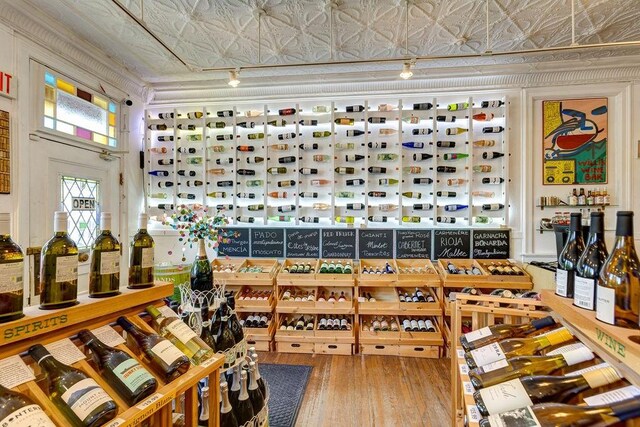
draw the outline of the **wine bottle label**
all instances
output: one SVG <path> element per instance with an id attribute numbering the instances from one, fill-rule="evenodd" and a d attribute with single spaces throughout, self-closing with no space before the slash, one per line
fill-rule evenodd
<path id="1" fill-rule="evenodd" d="M 150 268 L 154 266 L 154 248 L 142 248 L 141 264 L 141 268 Z"/>
<path id="2" fill-rule="evenodd" d="M 581 375 L 585 373 L 601 369 L 610 366 L 607 362 L 603 362 L 596 365 L 593 365 L 576 371 L 568 372 L 567 375 L 575 376 L 576 375 Z"/>
<path id="3" fill-rule="evenodd" d="M 489 414 L 499 414 L 508 411 L 529 406 L 533 404 L 520 380 L 518 378 L 479 390 L 479 392 Z"/>
<path id="4" fill-rule="evenodd" d="M 193 338 L 197 337 L 197 335 L 190 327 L 180 320 L 177 320 L 165 326 L 168 331 L 185 345 Z"/>
<path id="5" fill-rule="evenodd" d="M 563 343 L 572 339 L 573 336 L 566 328 L 562 327 L 538 336 L 540 337 L 545 337 L 548 341 L 551 346 Z"/>
<path id="6" fill-rule="evenodd" d="M 469 343 L 480 339 L 492 335 L 491 331 L 489 327 L 485 327 L 468 333 L 464 335 L 465 338 Z"/>
<path id="7" fill-rule="evenodd" d="M 615 290 L 611 288 L 605 287 L 598 285 L 597 290 L 596 317 L 597 319 L 610 324 L 615 324 Z"/>
<path id="8" fill-rule="evenodd" d="M 613 367 L 608 366 L 600 369 L 588 372 L 583 373 L 582 375 L 591 388 L 596 388 L 601 387 L 605 385 L 611 384 L 621 379 L 620 375 L 616 371 Z"/>
<path id="9" fill-rule="evenodd" d="M 621 401 L 640 396 L 640 388 L 634 385 L 630 385 L 625 387 L 620 388 L 603 393 L 592 396 L 586 397 L 583 399 L 586 404 L 590 406 L 604 405 Z"/>
<path id="10" fill-rule="evenodd" d="M 61 399 L 65 402 L 80 420 L 84 423 L 87 418 L 95 409 L 104 404 L 112 401 L 111 397 L 91 378 L 86 378 L 79 381 L 69 388 L 61 395 Z"/>
<path id="11" fill-rule="evenodd" d="M 165 363 L 170 366 L 170 365 L 180 358 L 184 356 L 184 354 L 168 340 L 163 340 L 157 344 L 150 349 L 151 352 L 156 355 Z"/>
<path id="12" fill-rule="evenodd" d="M 55 425 L 48 417 L 41 407 L 35 404 L 24 406 L 11 413 L 0 421 L 0 426 L 5 427 L 55 427 Z"/>
<path id="13" fill-rule="evenodd" d="M 138 363 L 135 359 L 131 358 L 124 361 L 114 368 L 113 371 L 116 376 L 131 392 L 135 392 L 139 387 L 149 380 L 154 378 L 143 366 Z"/>
<path id="14" fill-rule="evenodd" d="M 493 371 L 509 366 L 509 362 L 505 359 L 501 360 L 487 364 L 477 368 L 480 374 L 489 372 Z"/>
<path id="15" fill-rule="evenodd" d="M 481 366 L 501 360 L 507 358 L 498 343 L 493 343 L 471 351 L 471 355 L 477 366 Z"/>
<path id="16" fill-rule="evenodd" d="M 569 272 L 566 270 L 557 267 L 556 274 L 556 294 L 567 298 L 567 293 L 568 289 L 567 285 Z"/>
<path id="17" fill-rule="evenodd" d="M 594 310 L 595 291 L 596 281 L 593 279 L 580 277 L 576 274 L 574 281 L 574 305 L 583 308 L 590 310 Z"/>
<path id="18" fill-rule="evenodd" d="M 527 406 L 528 407 L 521 408 L 495 415 L 491 415 L 486 418 L 491 427 L 509 427 L 514 425 L 530 427 L 542 427 L 531 407 Z"/>
<path id="19" fill-rule="evenodd" d="M 77 280 L 78 262 L 78 255 L 71 255 L 69 256 L 58 256 L 56 259 L 56 268 L 55 281 L 58 283 L 64 282 L 73 281 Z"/>
<path id="20" fill-rule="evenodd" d="M 100 256 L 100 275 L 106 275 L 119 273 L 120 269 L 120 251 L 111 251 L 109 252 L 101 252 L 99 256 Z"/>
<path id="21" fill-rule="evenodd" d="M 585 346 L 581 346 L 581 347 L 564 352 L 561 353 L 565 361 L 568 366 L 577 365 L 575 364 L 581 363 L 585 361 L 592 360 L 594 356 L 592 352 Z"/>
<path id="22" fill-rule="evenodd" d="M 14 292 L 23 290 L 23 282 L 24 264 L 23 260 L 18 262 L 13 262 L 0 264 L 0 293 Z"/>

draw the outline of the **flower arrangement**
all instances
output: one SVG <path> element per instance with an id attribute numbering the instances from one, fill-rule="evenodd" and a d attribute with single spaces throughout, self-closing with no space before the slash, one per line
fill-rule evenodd
<path id="1" fill-rule="evenodd" d="M 195 205 L 192 207 L 183 204 L 179 206 L 176 212 L 171 215 L 164 218 L 162 224 L 171 227 L 179 232 L 180 236 L 178 240 L 185 245 L 189 244 L 189 248 L 192 248 L 194 243 L 197 243 L 202 240 L 206 242 L 209 248 L 218 248 L 221 243 L 229 243 L 233 237 L 237 237 L 236 233 L 232 231 L 226 231 L 221 228 L 229 224 L 228 218 L 224 214 L 217 210 L 213 216 L 209 216 L 207 209 L 199 205 Z"/>

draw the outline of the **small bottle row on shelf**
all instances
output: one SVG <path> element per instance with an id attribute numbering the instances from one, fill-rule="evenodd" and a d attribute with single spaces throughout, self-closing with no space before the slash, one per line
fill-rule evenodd
<path id="1" fill-rule="evenodd" d="M 299 332 L 308 334 L 308 332 L 319 331 L 337 330 L 344 331 L 352 331 L 352 317 L 347 315 L 310 315 L 305 314 L 299 315 L 281 316 L 281 321 L 278 331 Z"/>

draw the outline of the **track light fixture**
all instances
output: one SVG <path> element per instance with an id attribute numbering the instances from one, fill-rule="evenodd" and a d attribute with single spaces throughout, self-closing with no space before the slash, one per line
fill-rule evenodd
<path id="1" fill-rule="evenodd" d="M 410 62 L 404 62 L 402 72 L 400 73 L 400 77 L 405 80 L 408 79 L 413 76 L 412 68 L 413 64 Z"/>
<path id="2" fill-rule="evenodd" d="M 235 88 L 236 87 L 240 84 L 239 75 L 239 69 L 235 69 L 237 70 L 233 70 L 229 71 L 229 78 L 228 85 L 229 85 Z"/>

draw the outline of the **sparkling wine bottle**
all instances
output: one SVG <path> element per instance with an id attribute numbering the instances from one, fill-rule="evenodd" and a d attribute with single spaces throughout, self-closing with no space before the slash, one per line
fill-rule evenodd
<path id="1" fill-rule="evenodd" d="M 154 285 L 154 239 L 148 234 L 147 229 L 148 216 L 144 213 L 140 213 L 138 220 L 138 230 L 132 242 L 130 252 L 129 283 L 128 287 L 134 289 L 150 287 Z"/>
<path id="2" fill-rule="evenodd" d="M 0 213 L 0 270 L 3 272 L 0 276 L 0 323 L 11 321 L 23 317 L 23 297 L 24 257 L 20 247 L 10 238 L 10 215 L 7 213 Z M 19 408 L 11 404 L 7 407 L 17 411 Z M 0 420 L 9 414 L 10 412 L 5 413 L 0 413 Z M 9 401 L 11 396 L 6 396 Z M 2 397 L 0 397 L 0 404 L 1 406 Z M 0 390 L 0 396 L 3 394 Z"/>
<path id="3" fill-rule="evenodd" d="M 228 389 L 228 385 L 226 381 L 220 383 L 220 389 L 222 400 L 222 404 L 220 410 L 220 427 L 238 427 L 238 422 L 233 411 L 229 398 Z"/>
<path id="4" fill-rule="evenodd" d="M 67 212 L 57 211 L 54 218 L 54 236 L 46 243 L 42 249 L 40 269 L 40 309 L 54 309 L 72 306 L 77 303 L 78 249 L 76 245 L 67 234 L 67 226 L 68 216 Z"/>
<path id="5" fill-rule="evenodd" d="M 584 242 L 582 236 L 582 214 L 575 212 L 571 214 L 571 221 L 569 234 L 565 245 L 558 258 L 558 267 L 556 271 L 556 294 L 568 298 L 573 298 L 574 292 L 574 284 L 575 272 L 577 265 L 579 259 L 584 250 Z"/>
<path id="6" fill-rule="evenodd" d="M 111 233 L 111 213 L 101 212 L 100 226 L 102 231 L 92 245 L 90 274 L 89 281 L 89 296 L 94 298 L 107 297 L 119 294 L 120 276 L 120 244 L 116 238 Z"/>
<path id="7" fill-rule="evenodd" d="M 243 370 L 240 375 L 241 388 L 240 393 L 238 399 L 238 404 L 234 407 L 234 411 L 239 425 L 243 425 L 248 422 L 254 417 L 255 413 L 248 393 L 248 389 L 247 372 Z"/>
<path id="8" fill-rule="evenodd" d="M 220 304 L 220 322 L 218 330 L 216 332 L 216 342 L 218 351 L 226 351 L 235 346 L 236 342 L 233 333 L 229 327 L 229 321 L 230 311 L 228 305 L 226 301 L 222 301 Z"/>
<path id="9" fill-rule="evenodd" d="M 209 308 L 206 304 L 201 307 L 202 328 L 201 329 L 200 338 L 207 346 L 211 348 L 214 354 L 217 350 L 215 339 L 211 332 L 211 326 L 212 322 L 209 317 Z"/>
<path id="10" fill-rule="evenodd" d="M 264 406 L 264 396 L 257 382 L 256 363 L 252 361 L 249 364 L 249 373 L 250 379 L 248 389 L 249 398 L 251 402 L 253 408 L 256 413 L 260 412 Z"/>

